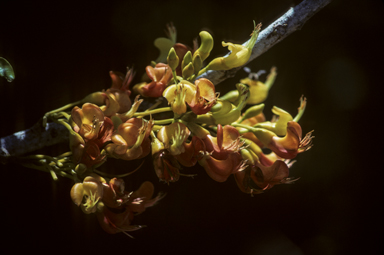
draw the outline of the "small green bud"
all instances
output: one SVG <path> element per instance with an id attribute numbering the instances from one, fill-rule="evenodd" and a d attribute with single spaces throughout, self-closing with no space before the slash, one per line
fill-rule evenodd
<path id="1" fill-rule="evenodd" d="M 174 50 L 173 46 L 169 52 L 167 59 L 168 64 L 172 70 L 173 71 L 175 71 L 179 63 L 179 58 L 176 53 L 175 48 Z"/>
<path id="2" fill-rule="evenodd" d="M 190 62 L 182 71 L 182 75 L 184 79 L 186 79 L 194 74 L 194 68 L 192 62 Z"/>
<path id="3" fill-rule="evenodd" d="M 87 169 L 86 165 L 81 163 L 77 165 L 76 164 L 75 171 L 76 173 L 80 175 L 84 173 Z"/>
<path id="4" fill-rule="evenodd" d="M 192 62 L 192 55 L 191 51 L 188 51 L 184 56 L 182 63 L 182 69 L 184 69 L 188 64 Z"/>

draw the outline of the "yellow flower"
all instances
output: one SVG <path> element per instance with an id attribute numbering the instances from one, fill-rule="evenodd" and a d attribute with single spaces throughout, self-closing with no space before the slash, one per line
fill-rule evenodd
<path id="1" fill-rule="evenodd" d="M 252 50 L 255 44 L 261 27 L 261 23 L 259 23 L 254 29 L 250 39 L 244 45 L 234 44 L 229 42 L 227 43 L 223 41 L 222 43 L 223 47 L 227 47 L 231 51 L 230 55 L 222 57 L 216 58 L 209 63 L 206 70 L 227 70 L 245 65 L 251 56 Z"/>
<path id="2" fill-rule="evenodd" d="M 99 201 L 103 196 L 103 184 L 107 184 L 106 183 L 105 179 L 96 174 L 92 174 L 84 179 L 83 183 L 76 183 L 72 188 L 70 194 L 73 201 L 77 206 L 80 206 L 84 213 L 88 214 L 96 212 L 97 206 L 96 206 Z M 85 201 L 85 203 L 82 202 Z"/>
<path id="3" fill-rule="evenodd" d="M 163 95 L 171 106 L 173 112 L 180 115 L 186 112 L 187 108 L 185 103 L 191 103 L 194 97 L 196 92 L 196 88 L 195 85 L 187 81 L 183 80 L 179 84 L 175 84 L 168 87 L 164 90 Z"/>

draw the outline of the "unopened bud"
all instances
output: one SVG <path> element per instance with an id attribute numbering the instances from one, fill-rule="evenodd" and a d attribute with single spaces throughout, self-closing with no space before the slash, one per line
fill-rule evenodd
<path id="1" fill-rule="evenodd" d="M 186 79 L 192 75 L 193 75 L 195 70 L 191 61 L 184 69 L 183 67 L 182 74 L 183 78 Z"/>
<path id="2" fill-rule="evenodd" d="M 203 31 L 199 33 L 199 35 L 201 40 L 201 44 L 200 46 L 195 52 L 193 56 L 194 58 L 198 53 L 203 61 L 208 57 L 213 47 L 213 39 L 211 35 L 208 32 L 204 31 Z"/>
<path id="3" fill-rule="evenodd" d="M 188 64 L 192 62 L 192 55 L 191 51 L 189 51 L 184 55 L 182 63 L 182 69 L 184 69 Z"/>
<path id="4" fill-rule="evenodd" d="M 175 48 L 174 50 L 173 46 L 169 52 L 167 59 L 168 64 L 172 70 L 173 71 L 175 71 L 179 63 L 179 58 L 176 53 Z"/>

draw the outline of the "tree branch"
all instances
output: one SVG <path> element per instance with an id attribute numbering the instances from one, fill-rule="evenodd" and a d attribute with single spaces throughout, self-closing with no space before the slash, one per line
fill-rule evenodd
<path id="1" fill-rule="evenodd" d="M 258 39 L 253 49 L 252 54 L 248 62 L 250 62 L 271 48 L 290 34 L 296 30 L 300 30 L 304 23 L 312 17 L 316 13 L 332 1 L 330 0 L 304 0 L 298 5 L 288 11 L 274 22 L 260 32 Z M 22 155 L 52 145 L 67 141 L 68 137 L 68 131 L 61 125 L 54 123 L 50 123 L 44 128 L 40 120 L 39 122 L 29 129 L 15 133 L 0 140 L 1 149 L 0 150 L 0 159 L 2 163 L 6 163 L 9 158 Z M 206 78 L 210 80 L 216 85 L 225 80 L 234 76 L 241 67 L 225 71 L 209 71 L 197 78 Z"/>
<path id="2" fill-rule="evenodd" d="M 0 152 L 0 159 L 1 163 L 6 163 L 9 157 L 20 156 L 27 153 L 32 152 L 45 147 L 68 141 L 68 130 L 62 125 L 55 123 L 47 123 L 46 127 L 43 127 L 42 121 L 39 121 L 33 126 L 29 129 L 15 133 L 6 137 L 0 139 L 0 143 L 1 147 Z"/>
<path id="3" fill-rule="evenodd" d="M 267 27 L 261 31 L 254 47 L 250 58 L 247 64 L 271 48 L 293 32 L 301 29 L 305 22 L 309 20 L 312 16 L 332 1 L 330 0 L 304 0 L 298 5 L 290 9 L 283 15 Z M 225 80 L 234 77 L 237 71 L 243 67 L 240 67 L 225 71 L 208 71 L 197 78 L 206 78 L 213 82 L 216 85 Z M 247 43 L 246 41 L 243 45 Z"/>

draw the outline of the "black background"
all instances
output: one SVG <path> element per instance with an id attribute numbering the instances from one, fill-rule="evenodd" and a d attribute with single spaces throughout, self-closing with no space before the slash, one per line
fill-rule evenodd
<path id="1" fill-rule="evenodd" d="M 193 169 L 200 174 L 193 179 L 185 178 L 168 186 L 157 181 L 149 157 L 141 171 L 126 179 L 128 188 L 136 190 L 143 180 L 153 180 L 157 191 L 167 192 L 166 197 L 157 205 L 135 219 L 137 224 L 144 224 L 149 227 L 131 233 L 136 239 L 131 239 L 123 234 L 110 235 L 101 230 L 94 215 L 85 215 L 70 200 L 69 191 L 73 183 L 68 179 L 61 178 L 59 182 L 53 183 L 49 174 L 11 164 L 2 166 L 1 202 L 2 236 L 0 250 L 7 254 L 14 254 L 25 251 L 53 254 L 71 254 L 108 252 L 116 254 L 135 254 L 149 252 L 157 254 L 376 254 L 382 250 L 383 174 L 382 154 L 383 18 L 383 1 L 334 1 L 310 19 L 301 30 L 294 33 L 248 65 L 253 71 L 278 66 L 278 76 L 266 102 L 265 114 L 270 117 L 269 109 L 275 105 L 295 114 L 302 93 L 308 98 L 308 106 L 300 123 L 304 132 L 315 130 L 314 148 L 297 157 L 298 161 L 291 170 L 291 175 L 302 178 L 295 184 L 277 186 L 263 194 L 251 197 L 239 191 L 233 178 L 224 183 L 217 183 L 210 179 L 200 167 Z M 193 40 L 203 28 L 209 30 L 215 39 L 213 57 L 226 54 L 227 50 L 221 46 L 221 40 L 239 43 L 246 41 L 253 27 L 252 21 L 261 22 L 266 26 L 300 1 L 199 1 L 110 1 L 102 3 L 67 2 L 40 2 L 2 1 L 0 5 L 1 20 L 0 41 L 0 56 L 8 59 L 15 69 L 16 79 L 12 84 L 0 79 L 2 118 L 0 128 L 0 137 L 31 127 L 48 111 L 82 98 L 92 92 L 108 88 L 110 84 L 109 70 L 125 71 L 126 66 L 134 65 L 140 77 L 149 61 L 156 59 L 158 53 L 153 44 L 154 39 L 165 36 L 164 29 L 167 22 L 173 21 L 178 30 L 178 41 L 191 45 Z M 218 92 L 233 89 L 234 84 L 246 74 L 241 70 L 236 77 L 217 86 Z M 67 144 L 43 150 L 45 154 L 56 155 L 68 149 Z M 110 165 L 119 164 L 121 173 L 130 169 L 141 162 L 132 162 L 128 166 L 111 160 Z"/>

